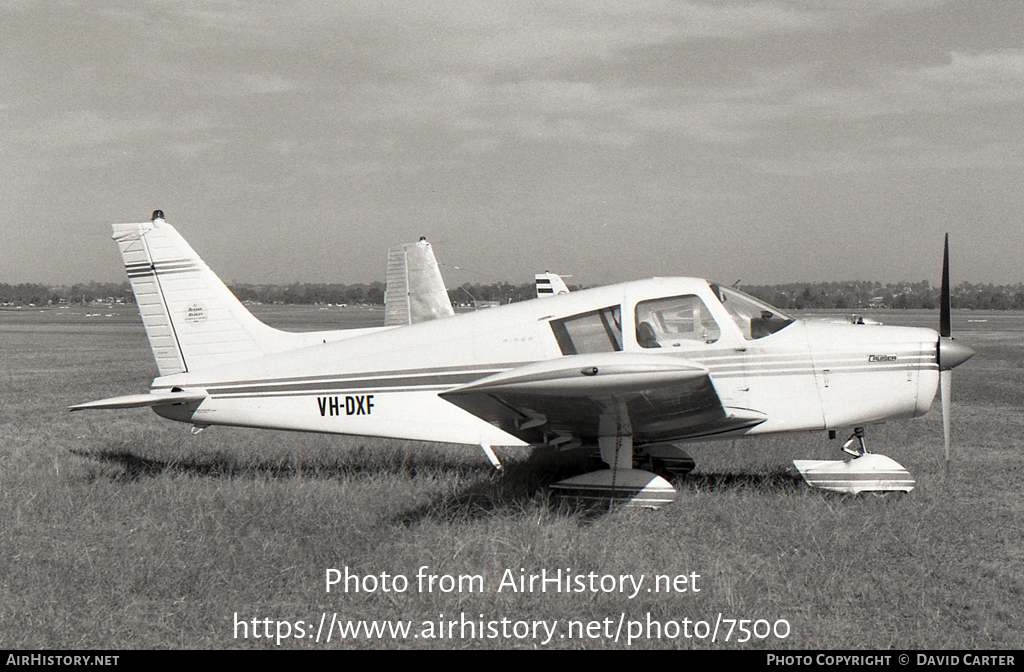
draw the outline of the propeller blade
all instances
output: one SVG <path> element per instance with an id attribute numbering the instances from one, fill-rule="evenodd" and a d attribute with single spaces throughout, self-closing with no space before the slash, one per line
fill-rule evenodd
<path id="1" fill-rule="evenodd" d="M 951 424 L 950 420 L 951 408 L 951 385 L 952 371 L 949 369 L 940 371 L 940 390 L 942 413 L 942 417 L 945 451 L 945 465 L 947 476 L 950 469 L 950 446 Z"/>
<path id="2" fill-rule="evenodd" d="M 938 356 L 940 371 L 940 393 L 945 452 L 945 471 L 948 476 L 950 469 L 951 399 L 952 366 L 943 370 L 943 342 L 950 343 L 951 331 L 951 303 L 950 296 L 948 231 L 945 235 L 940 297 L 940 336 L 938 348 Z"/>
<path id="3" fill-rule="evenodd" d="M 949 247 L 948 232 L 945 236 L 940 298 L 940 337 L 937 344 L 937 359 L 940 372 L 945 372 L 959 365 L 974 355 L 974 351 L 969 347 L 956 342 L 951 336 L 951 299 L 949 269 Z"/>
<path id="4" fill-rule="evenodd" d="M 955 341 L 951 336 L 951 298 L 949 272 L 949 245 L 947 232 L 945 236 L 940 301 L 940 337 L 937 344 L 937 361 L 939 368 L 939 378 L 945 453 L 945 464 L 947 476 L 950 469 L 951 424 L 951 395 L 952 369 L 976 354 L 971 348 Z"/>
<path id="5" fill-rule="evenodd" d="M 948 232 L 945 237 L 940 299 L 940 336 L 949 338 L 951 335 L 951 316 L 950 293 L 949 268 L 949 255 Z"/>

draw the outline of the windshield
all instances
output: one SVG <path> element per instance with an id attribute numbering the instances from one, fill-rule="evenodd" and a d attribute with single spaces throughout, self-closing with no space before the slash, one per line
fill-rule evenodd
<path id="1" fill-rule="evenodd" d="M 735 289 L 723 287 L 716 284 L 710 284 L 711 288 L 740 329 L 745 339 L 752 340 L 763 338 L 784 328 L 796 320 L 772 306 Z"/>

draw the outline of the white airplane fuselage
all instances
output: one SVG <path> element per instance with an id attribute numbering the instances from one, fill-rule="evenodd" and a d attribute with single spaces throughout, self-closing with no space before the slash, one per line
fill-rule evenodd
<path id="1" fill-rule="evenodd" d="M 224 425 L 481 445 L 492 465 L 502 468 L 491 446 L 595 446 L 606 468 L 553 483 L 552 488 L 581 499 L 613 499 L 656 509 L 674 500 L 678 492 L 657 471 L 681 476 L 695 463 L 677 444 L 682 442 L 788 432 L 855 430 L 842 449 L 856 458 L 844 461 L 795 460 L 793 464 L 809 484 L 839 492 L 912 491 L 915 481 L 899 463 L 866 451 L 863 426 L 928 412 L 938 388 L 942 390 L 944 434 L 948 440 L 951 369 L 973 356 L 973 350 L 951 339 L 948 248 L 944 254 L 939 330 L 796 319 L 749 295 L 695 278 L 654 278 L 554 296 L 452 316 L 437 265 L 426 241 L 389 256 L 389 302 L 394 308 L 390 327 L 290 334 L 264 325 L 248 311 L 158 210 L 150 222 L 112 225 L 159 373 L 148 394 L 132 394 L 77 404 L 70 410 L 151 408 L 161 416 L 202 427 Z"/>
<path id="2" fill-rule="evenodd" d="M 929 410 L 938 388 L 937 333 L 929 329 L 797 320 L 759 339 L 746 336 L 706 281 L 692 278 L 657 278 L 592 289 L 393 328 L 304 334 L 309 345 L 198 371 L 163 376 L 154 380 L 151 392 L 204 391 L 207 397 L 198 403 L 153 407 L 161 416 L 201 426 L 229 425 L 470 444 L 526 446 L 529 435 L 511 433 L 442 398 L 440 394 L 486 377 L 566 356 L 551 325 L 562 318 L 615 307 L 621 316 L 621 343 L 617 351 L 592 354 L 604 366 L 616 359 L 676 360 L 705 370 L 723 406 L 765 415 L 759 424 L 730 431 L 674 436 L 672 427 L 661 430 L 654 424 L 633 434 L 637 443 L 847 428 L 922 415 Z M 643 347 L 637 338 L 638 304 L 673 296 L 698 296 L 718 330 L 712 343 L 691 339 L 666 339 L 655 349 Z M 572 355 L 583 360 L 588 352 Z"/>

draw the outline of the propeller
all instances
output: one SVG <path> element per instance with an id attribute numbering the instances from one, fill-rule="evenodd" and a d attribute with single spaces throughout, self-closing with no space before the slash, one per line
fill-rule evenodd
<path id="1" fill-rule="evenodd" d="M 951 427 L 950 422 L 952 369 L 967 360 L 975 354 L 972 349 L 962 344 L 955 342 L 951 335 L 951 311 L 949 269 L 949 248 L 948 232 L 945 236 L 940 303 L 940 321 L 939 338 L 937 344 L 937 357 L 940 375 L 940 392 L 945 450 L 945 462 L 947 475 L 950 467 L 950 443 Z"/>

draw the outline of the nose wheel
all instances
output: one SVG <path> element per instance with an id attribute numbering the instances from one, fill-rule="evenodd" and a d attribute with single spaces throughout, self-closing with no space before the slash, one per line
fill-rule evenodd
<path id="1" fill-rule="evenodd" d="M 850 455 L 854 459 L 838 460 L 794 460 L 793 464 L 809 486 L 842 493 L 855 494 L 863 492 L 884 492 L 895 491 L 910 492 L 915 486 L 915 481 L 908 471 L 895 461 L 886 456 L 869 452 L 866 448 L 864 440 L 864 427 L 857 427 L 842 447 L 842 451 Z"/>

